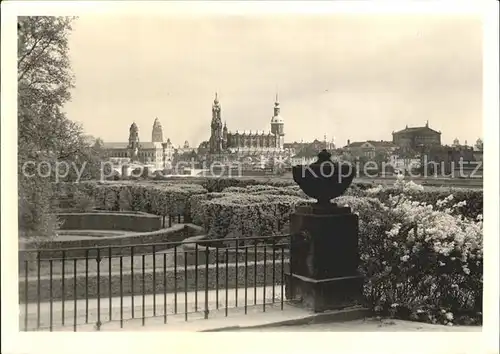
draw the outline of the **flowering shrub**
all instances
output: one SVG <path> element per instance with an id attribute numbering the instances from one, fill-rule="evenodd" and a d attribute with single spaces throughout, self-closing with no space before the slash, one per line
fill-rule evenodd
<path id="1" fill-rule="evenodd" d="M 437 201 L 440 210 L 427 203 L 413 200 L 411 195 L 414 187 L 410 182 L 399 186 L 400 194 L 390 197 L 385 204 L 374 198 L 339 197 L 336 202 L 342 205 L 347 204 L 359 215 L 359 238 L 361 265 L 360 269 L 365 278 L 365 296 L 375 311 L 399 317 L 435 323 L 469 323 L 480 322 L 482 317 L 482 220 L 481 215 L 475 220 L 461 216 L 456 210 L 465 207 L 464 202 L 454 203 L 451 196 Z"/>
<path id="2" fill-rule="evenodd" d="M 465 202 L 467 203 L 454 210 L 454 214 L 459 214 L 469 218 L 474 219 L 483 214 L 483 190 L 452 188 L 442 188 L 424 189 L 423 187 L 412 182 L 408 182 L 400 179 L 391 187 L 385 187 L 379 186 L 365 190 L 357 189 L 355 195 L 360 196 L 373 197 L 378 199 L 385 203 L 389 201 L 392 196 L 402 193 L 404 193 L 415 201 L 424 202 L 438 208 L 439 210 L 443 210 L 437 203 L 452 194 L 455 202 Z"/>

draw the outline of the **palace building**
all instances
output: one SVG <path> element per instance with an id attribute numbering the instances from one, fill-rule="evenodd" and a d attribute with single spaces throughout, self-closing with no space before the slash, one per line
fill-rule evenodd
<path id="1" fill-rule="evenodd" d="M 208 148 L 208 154 L 212 156 L 226 156 L 230 154 L 234 154 L 238 156 L 265 155 L 275 155 L 283 153 L 284 149 L 284 120 L 280 113 L 280 106 L 277 95 L 274 105 L 274 113 L 270 121 L 270 131 L 240 132 L 237 130 L 233 132 L 229 131 L 226 123 L 222 124 L 221 106 L 216 93 L 212 108 L 211 133 L 209 141 L 205 144 Z"/>
<path id="2" fill-rule="evenodd" d="M 136 122 L 132 123 L 129 129 L 129 137 L 128 142 L 104 142 L 102 147 L 106 152 L 111 161 L 118 163 L 138 162 L 144 164 L 151 165 L 158 169 L 162 169 L 171 165 L 175 151 L 176 150 L 170 140 L 164 141 L 162 125 L 157 117 L 153 124 L 151 142 L 141 142 L 139 138 L 139 130 Z"/>
<path id="3" fill-rule="evenodd" d="M 430 128 L 428 123 L 428 121 L 424 127 L 410 127 L 406 126 L 406 128 L 397 132 L 392 132 L 393 139 L 393 143 L 399 147 L 403 149 L 412 150 L 417 150 L 423 147 L 441 146 L 441 131 L 436 131 Z"/>

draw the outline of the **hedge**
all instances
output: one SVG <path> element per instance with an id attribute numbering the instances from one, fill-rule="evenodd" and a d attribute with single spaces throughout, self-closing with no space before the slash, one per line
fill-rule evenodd
<path id="1" fill-rule="evenodd" d="M 209 238 L 241 238 L 257 236 L 270 236 L 282 233 L 283 226 L 289 222 L 290 214 L 294 211 L 296 206 L 307 203 L 311 200 L 291 195 L 284 195 L 264 193 L 260 194 L 242 193 L 209 193 L 203 196 L 197 196 L 191 199 L 191 213 L 194 223 L 203 226 Z"/>
<path id="2" fill-rule="evenodd" d="M 157 184 L 126 182 L 109 182 L 103 183 L 92 181 L 93 182 L 70 183 L 54 183 L 53 186 L 57 196 L 72 206 L 78 208 L 76 204 L 78 200 L 75 195 L 81 199 L 80 195 L 83 194 L 88 198 L 92 200 L 93 204 L 96 208 L 112 211 L 123 210 L 141 211 L 158 215 L 175 215 L 184 214 L 189 208 L 189 197 L 193 195 L 206 193 L 206 191 L 202 186 L 194 184 Z"/>

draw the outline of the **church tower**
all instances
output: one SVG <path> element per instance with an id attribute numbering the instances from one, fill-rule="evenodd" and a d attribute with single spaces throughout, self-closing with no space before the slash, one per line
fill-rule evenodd
<path id="1" fill-rule="evenodd" d="M 138 128 L 135 122 L 133 122 L 129 130 L 129 146 L 128 144 L 129 155 L 131 159 L 131 161 L 136 161 L 138 160 L 139 140 Z"/>
<path id="2" fill-rule="evenodd" d="M 163 137 L 162 126 L 158 118 L 155 118 L 153 125 L 152 132 L 152 142 L 155 143 L 163 143 Z"/>
<path id="3" fill-rule="evenodd" d="M 210 149 L 210 153 L 220 153 L 222 150 L 222 142 L 223 138 L 221 114 L 221 108 L 218 97 L 216 92 L 214 102 L 212 106 L 212 117 L 211 126 Z"/>
<path id="4" fill-rule="evenodd" d="M 271 133 L 275 135 L 276 137 L 276 145 L 275 147 L 279 149 L 283 149 L 284 143 L 284 121 L 281 115 L 280 114 L 280 105 L 278 99 L 278 94 L 276 94 L 276 98 L 274 106 L 274 114 L 271 120 Z"/>
<path id="5" fill-rule="evenodd" d="M 225 150 L 227 148 L 228 138 L 228 129 L 225 121 L 224 124 L 222 132 L 222 146 Z"/>

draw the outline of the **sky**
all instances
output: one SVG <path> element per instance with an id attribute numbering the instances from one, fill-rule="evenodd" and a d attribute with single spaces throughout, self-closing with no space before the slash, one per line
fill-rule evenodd
<path id="1" fill-rule="evenodd" d="M 442 143 L 450 144 L 455 138 L 472 144 L 482 135 L 482 25 L 479 17 L 460 15 L 401 15 L 361 14 L 228 16 L 167 16 L 97 15 L 83 15 L 76 21 L 69 42 L 71 60 L 76 82 L 71 101 L 65 107 L 69 118 L 82 123 L 86 132 L 107 142 L 127 141 L 130 124 L 137 122 L 141 141 L 151 141 L 152 123 L 157 116 L 163 125 L 164 138 L 170 138 L 175 145 L 181 145 L 187 140 L 193 147 L 210 137 L 211 105 L 217 91 L 222 109 L 222 116 L 230 131 L 269 131 L 275 97 L 278 93 L 285 125 L 285 142 L 321 140 L 334 138 L 337 146 L 344 146 L 348 141 L 392 140 L 391 133 L 409 126 L 423 126 L 428 121 L 431 128 L 442 132 Z"/>

